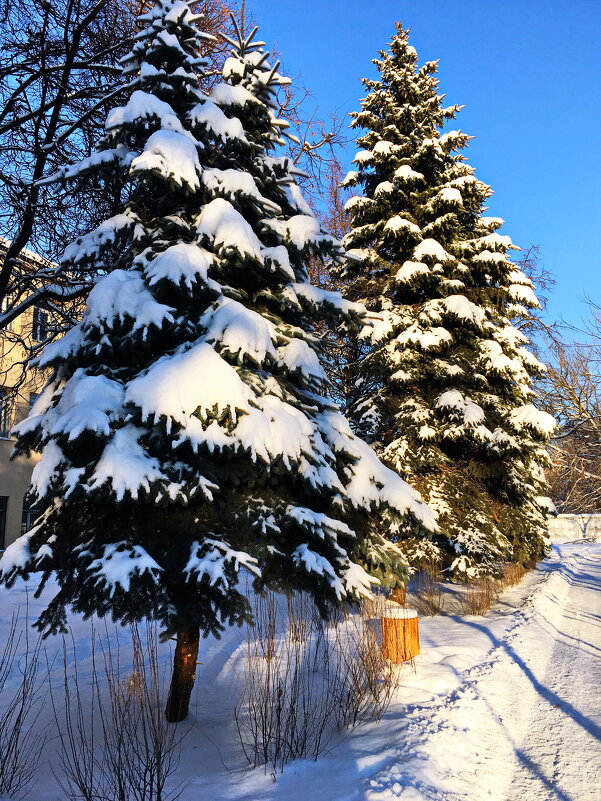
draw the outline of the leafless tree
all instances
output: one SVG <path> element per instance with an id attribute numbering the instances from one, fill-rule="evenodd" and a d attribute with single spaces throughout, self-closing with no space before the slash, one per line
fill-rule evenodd
<path id="1" fill-rule="evenodd" d="M 525 310 L 513 320 L 514 325 L 529 338 L 531 349 L 538 355 L 542 355 L 552 343 L 561 339 L 561 325 L 557 322 L 549 322 L 547 318 L 549 295 L 553 292 L 556 282 L 552 271 L 543 263 L 538 246 L 534 245 L 523 251 L 521 256 L 515 260 L 516 265 L 527 277 L 532 282 L 540 307 L 536 309 Z"/>
<path id="2" fill-rule="evenodd" d="M 552 498 L 560 512 L 581 513 L 601 510 L 601 307 L 593 301 L 588 301 L 590 315 L 588 324 L 580 329 L 561 321 L 548 322 L 546 318 L 548 294 L 553 290 L 555 283 L 552 273 L 541 261 L 538 248 L 534 246 L 527 250 L 517 264 L 533 283 L 541 305 L 540 310 L 530 310 L 514 323 L 527 335 L 538 357 L 547 365 L 548 373 L 537 385 L 540 396 L 540 404 L 559 421 L 558 429 L 550 444 L 552 467 L 547 474 Z"/>
<path id="3" fill-rule="evenodd" d="M 131 44 L 137 14 L 148 4 L 137 0 L 65 0 L 39 3 L 32 0 L 5 1 L 0 49 L 0 329 L 7 330 L 13 321 L 34 305 L 43 308 L 53 319 L 48 333 L 72 324 L 70 302 L 86 296 L 94 276 L 63 271 L 57 264 L 65 246 L 81 232 L 91 228 L 116 211 L 123 197 L 123 179 L 118 175 L 100 182 L 83 183 L 48 180 L 64 165 L 88 157 L 103 132 L 107 111 L 122 102 L 129 86 L 122 76 L 119 61 Z M 230 48 L 217 34 L 226 24 L 234 5 L 222 0 L 200 0 L 194 10 L 204 15 L 199 26 L 216 37 L 206 45 L 208 89 Z M 31 254 L 44 254 L 42 259 Z"/>
<path id="4" fill-rule="evenodd" d="M 118 203 L 121 188 L 117 182 L 74 194 L 68 185 L 44 182 L 60 165 L 87 156 L 110 107 L 122 97 L 123 83 L 118 63 L 131 36 L 130 10 L 126 0 L 65 0 L 37 3 L 32 0 L 15 0 L 5 4 L 0 42 L 0 230 L 2 236 L 3 256 L 0 272 L 0 299 L 3 313 L 0 327 L 4 328 L 30 307 L 39 304 L 48 307 L 84 292 L 81 276 L 57 275 L 54 262 L 69 238 L 82 226 L 87 226 Z M 42 260 L 28 259 L 24 251 L 27 247 L 45 256 Z"/>
<path id="5" fill-rule="evenodd" d="M 551 354 L 548 377 L 544 385 L 543 404 L 557 417 L 560 426 L 551 446 L 552 468 L 548 475 L 552 496 L 560 512 L 581 513 L 601 511 L 601 308 L 593 305 L 591 322 L 585 342 L 562 343 L 555 340 L 550 349 Z"/>
<path id="6" fill-rule="evenodd" d="M 0 332 L 4 364 L 13 366 L 10 386 L 17 387 L 24 379 L 26 367 L 48 341 L 74 325 L 95 276 L 88 268 L 81 272 L 67 271 L 58 263 L 66 244 L 117 211 L 127 190 L 121 175 L 90 182 L 48 180 L 65 165 L 89 156 L 103 131 L 108 110 L 124 101 L 128 87 L 118 62 L 130 46 L 138 14 L 149 4 L 147 0 L 60 0 L 38 3 L 34 0 L 4 0 L 3 25 L 0 35 Z M 318 197 L 341 141 L 341 122 L 335 117 L 326 125 L 310 107 L 307 90 L 302 87 L 283 90 L 280 111 L 291 123 L 285 151 L 306 177 L 305 183 Z M 207 66 L 203 84 L 207 90 L 220 78 L 221 68 L 232 47 L 220 33 L 230 31 L 232 15 L 241 14 L 247 27 L 253 24 L 251 13 L 234 0 L 201 0 L 193 5 L 194 11 L 203 15 L 200 27 L 215 37 L 204 44 Z M 31 338 L 31 308 L 44 315 L 44 336 Z M 12 324 L 30 310 L 30 327 Z M 14 379 L 14 363 L 22 364 L 21 380 Z"/>

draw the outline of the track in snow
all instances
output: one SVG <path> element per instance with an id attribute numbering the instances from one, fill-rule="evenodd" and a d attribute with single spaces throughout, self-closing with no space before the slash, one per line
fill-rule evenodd
<path id="1" fill-rule="evenodd" d="M 490 627 L 491 618 L 464 617 L 462 624 L 487 635 L 491 647 L 485 659 L 465 673 L 460 688 L 428 705 L 406 709 L 406 722 L 396 747 L 385 768 L 368 779 L 362 797 L 366 801 L 509 801 L 601 801 L 601 544 L 582 543 L 558 546 L 555 556 L 540 566 L 543 577 L 526 603 L 514 612 L 504 634 L 497 638 Z"/>
<path id="2" fill-rule="evenodd" d="M 532 710 L 531 718 L 517 753 L 517 765 L 506 798 L 512 801 L 600 801 L 601 794 L 601 551 L 598 547 L 581 545 L 571 569 L 566 571 L 570 584 L 563 613 L 550 658 L 541 676 L 534 670 L 533 685 L 539 697 Z"/>

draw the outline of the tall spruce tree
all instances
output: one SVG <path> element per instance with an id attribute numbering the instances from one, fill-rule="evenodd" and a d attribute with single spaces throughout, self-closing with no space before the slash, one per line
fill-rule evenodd
<path id="1" fill-rule="evenodd" d="M 200 638 L 252 616 L 240 571 L 253 574 L 255 588 L 310 591 L 322 609 L 368 594 L 377 577 L 403 580 L 407 565 L 399 548 L 379 532 L 380 519 L 385 515 L 392 537 L 432 533 L 434 517 L 417 492 L 384 466 L 327 398 L 316 327 L 324 319 L 338 326 L 351 325 L 361 307 L 310 284 L 305 264 L 312 255 L 341 259 L 342 247 L 322 230 L 300 193 L 290 161 L 276 153 L 288 125 L 277 117 L 276 89 L 285 82 L 254 37 L 240 34 L 224 67 L 223 78 L 206 96 L 198 88 L 200 38 L 189 6 L 179 0 L 162 0 L 140 19 L 141 31 L 123 67 L 134 89 L 127 104 L 109 113 L 106 136 L 92 159 L 64 171 L 65 178 L 99 182 L 108 168 L 128 171 L 129 199 L 121 212 L 75 242 L 65 252 L 66 263 L 91 263 L 108 271 L 91 292 L 81 323 L 46 350 L 39 363 L 55 373 L 25 422 L 18 426 L 16 453 L 42 452 L 33 476 L 33 492 L 42 513 L 34 528 L 7 550 L 0 563 L 2 580 L 7 584 L 34 571 L 55 575 L 60 589 L 37 623 L 47 632 L 63 629 L 68 606 L 85 616 L 110 614 L 119 622 L 153 618 L 177 641 L 167 715 L 172 722 L 187 716 Z"/>
<path id="2" fill-rule="evenodd" d="M 503 220 L 483 216 L 491 189 L 477 179 L 461 153 L 470 140 L 463 132 L 443 128 L 460 110 L 459 106 L 445 107 L 438 88 L 436 61 L 419 67 L 415 49 L 409 45 L 408 33 L 399 23 L 389 49 L 374 61 L 381 77 L 363 82 L 368 91 L 352 126 L 364 129 L 355 160 L 357 167 L 342 184 L 362 188 L 363 194 L 348 201 L 352 229 L 344 241 L 353 258 L 343 272 L 350 298 L 364 302 L 372 314 L 372 324 L 364 330 L 362 358 L 354 367 L 350 414 L 357 431 L 371 441 L 391 467 L 421 490 L 435 512 L 443 534 L 429 550 L 420 542 L 413 559 L 442 557 L 455 574 L 471 576 L 492 571 L 502 558 L 528 559 L 540 557 L 545 549 L 545 486 L 546 444 L 555 421 L 534 407 L 533 382 L 545 369 L 527 348 L 527 340 L 512 323 L 516 316 L 538 306 L 531 282 L 507 257 L 513 246 L 509 237 L 496 233 Z"/>

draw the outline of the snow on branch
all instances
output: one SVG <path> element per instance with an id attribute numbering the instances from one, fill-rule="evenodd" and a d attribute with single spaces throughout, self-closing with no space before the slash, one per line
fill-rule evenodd
<path id="1" fill-rule="evenodd" d="M 249 256 L 262 264 L 261 242 L 246 219 L 237 211 L 229 201 L 221 198 L 216 198 L 206 205 L 199 216 L 197 232 L 202 242 L 205 236 L 212 241 L 216 250 L 220 252 L 236 251 L 242 255 Z"/>
<path id="2" fill-rule="evenodd" d="M 130 170 L 132 175 L 148 172 L 156 174 L 174 183 L 179 186 L 186 187 L 191 191 L 197 190 L 200 184 L 199 179 L 201 171 L 197 150 L 197 144 L 193 137 L 171 130 L 162 129 L 152 134 L 147 141 L 142 153 L 132 160 Z"/>
<path id="3" fill-rule="evenodd" d="M 92 561 L 87 568 L 92 575 L 96 584 L 101 585 L 109 591 L 109 595 L 113 596 L 119 586 L 124 593 L 129 593 L 132 577 L 147 574 L 156 584 L 163 569 L 148 553 L 142 546 L 121 541 L 104 545 L 102 557 Z"/>
<path id="4" fill-rule="evenodd" d="M 185 426 L 196 411 L 201 418 L 210 413 L 222 414 L 227 411 L 235 421 L 238 410 L 249 411 L 249 402 L 254 399 L 254 392 L 242 381 L 235 368 L 228 364 L 209 343 L 201 342 L 185 350 L 181 350 L 173 355 L 161 358 L 144 374 L 132 381 L 127 388 L 125 402 L 134 404 L 141 410 L 143 419 L 153 418 L 156 422 L 162 417 L 166 418 L 168 429 L 173 421 Z"/>
<path id="5" fill-rule="evenodd" d="M 87 306 L 82 322 L 83 327 L 94 326 L 99 328 L 112 327 L 118 321 L 123 322 L 127 317 L 133 321 L 132 331 L 145 330 L 152 325 L 160 329 L 165 322 L 173 322 L 173 308 L 157 302 L 147 287 L 140 273 L 118 269 L 103 278 L 97 283 L 89 294 Z"/>
<path id="6" fill-rule="evenodd" d="M 220 584 L 228 588 L 232 583 L 226 572 L 228 567 L 238 573 L 241 568 L 260 578 L 261 572 L 258 566 L 258 560 L 245 552 L 232 549 L 225 540 L 217 540 L 208 538 L 200 542 L 195 542 L 191 545 L 189 558 L 183 572 L 189 580 L 201 581 L 206 575 L 211 586 Z"/>

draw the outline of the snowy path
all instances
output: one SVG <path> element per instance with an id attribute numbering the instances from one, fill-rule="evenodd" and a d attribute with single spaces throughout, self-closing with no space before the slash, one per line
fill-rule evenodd
<path id="1" fill-rule="evenodd" d="M 535 675 L 539 697 L 519 752 L 519 762 L 507 795 L 507 801 L 550 801 L 555 800 L 600 801 L 601 791 L 601 554 L 584 552 L 575 563 L 561 627 L 546 670 L 542 676 Z"/>
<path id="2" fill-rule="evenodd" d="M 403 732 L 402 743 L 385 769 L 369 779 L 364 797 L 368 801 L 469 801 L 600 801 L 601 792 L 601 546 L 589 544 L 559 546 L 555 558 L 543 564 L 544 577 L 525 604 L 511 615 L 512 621 L 503 633 L 495 633 L 488 618 L 463 618 L 464 625 L 486 632 L 492 646 L 485 658 L 464 674 L 457 690 L 428 705 L 408 710 L 409 723 Z"/>

